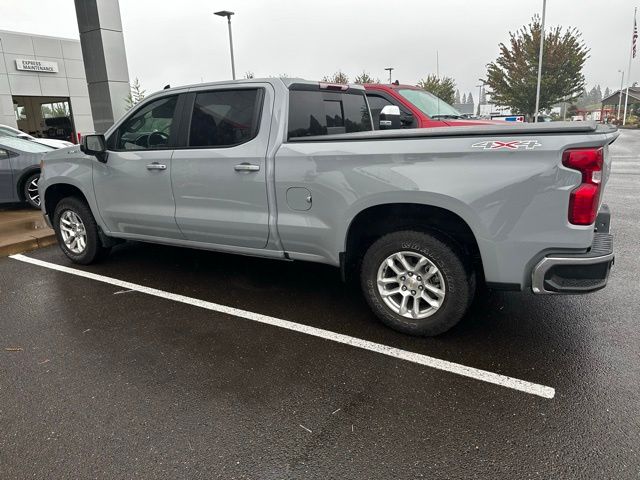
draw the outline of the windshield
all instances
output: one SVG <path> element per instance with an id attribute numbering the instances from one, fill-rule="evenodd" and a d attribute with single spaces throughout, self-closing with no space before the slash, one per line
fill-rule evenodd
<path id="1" fill-rule="evenodd" d="M 56 149 L 51 147 L 32 141 L 22 139 L 15 137 L 0 137 L 0 146 L 4 146 L 8 148 L 17 150 L 22 152 L 33 153 L 42 153 L 51 151 Z"/>
<path id="2" fill-rule="evenodd" d="M 397 92 L 423 112 L 430 117 L 447 117 L 460 118 L 462 114 L 454 108 L 436 96 L 424 90 L 406 89 L 399 89 Z"/>

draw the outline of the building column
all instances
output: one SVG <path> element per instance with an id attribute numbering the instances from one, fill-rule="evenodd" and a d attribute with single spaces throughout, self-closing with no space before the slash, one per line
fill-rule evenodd
<path id="1" fill-rule="evenodd" d="M 96 132 L 103 133 L 118 119 L 126 112 L 126 100 L 130 91 L 128 69 L 118 0 L 75 0 L 76 12 L 83 58 L 94 124 Z"/>

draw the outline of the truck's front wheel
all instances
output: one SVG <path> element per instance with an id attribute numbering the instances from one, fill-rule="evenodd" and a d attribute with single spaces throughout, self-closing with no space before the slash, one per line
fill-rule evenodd
<path id="1" fill-rule="evenodd" d="M 60 201 L 56 207 L 53 218 L 53 224 L 60 247 L 67 257 L 76 263 L 87 265 L 99 260 L 108 254 L 110 249 L 102 245 L 99 235 L 98 228 L 89 206 L 83 201 L 75 197 L 68 197 Z"/>
<path id="2" fill-rule="evenodd" d="M 472 269 L 466 265 L 464 257 L 453 244 L 449 244 L 445 239 L 430 233 L 411 231 L 400 231 L 383 236 L 371 245 L 364 256 L 361 272 L 361 282 L 364 294 L 370 306 L 379 318 L 388 326 L 404 333 L 423 336 L 435 336 L 452 328 L 465 314 L 472 300 L 475 289 L 475 275 Z"/>

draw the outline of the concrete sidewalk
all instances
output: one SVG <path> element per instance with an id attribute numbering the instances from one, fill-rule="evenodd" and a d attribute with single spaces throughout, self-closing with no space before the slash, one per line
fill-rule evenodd
<path id="1" fill-rule="evenodd" d="M 46 226 L 41 210 L 27 209 L 20 207 L 3 207 L 0 211 L 0 257 L 32 250 L 42 247 L 50 245 L 56 242 L 54 231 Z"/>

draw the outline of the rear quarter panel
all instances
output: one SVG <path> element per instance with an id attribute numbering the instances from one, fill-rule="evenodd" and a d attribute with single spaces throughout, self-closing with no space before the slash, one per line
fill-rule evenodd
<path id="1" fill-rule="evenodd" d="M 573 226 L 567 222 L 569 192 L 580 182 L 580 174 L 561 165 L 562 150 L 574 147 L 600 146 L 612 140 L 611 135 L 595 134 L 551 135 L 538 134 L 530 136 L 492 137 L 479 136 L 328 142 L 284 143 L 275 158 L 275 178 L 278 213 L 278 230 L 285 250 L 315 257 L 320 261 L 338 266 L 340 252 L 344 251 L 346 236 L 349 226 L 358 213 L 369 207 L 389 203 L 413 203 L 436 206 L 449 210 L 462 218 L 474 233 L 480 249 L 487 281 L 526 284 L 531 263 L 545 251 L 583 250 L 591 246 L 593 227 Z M 294 186 L 307 188 L 312 194 L 312 207 L 306 211 L 291 210 L 286 201 L 286 190 Z M 536 140 L 539 146 L 533 149 L 485 149 L 473 145 L 493 141 Z"/>

